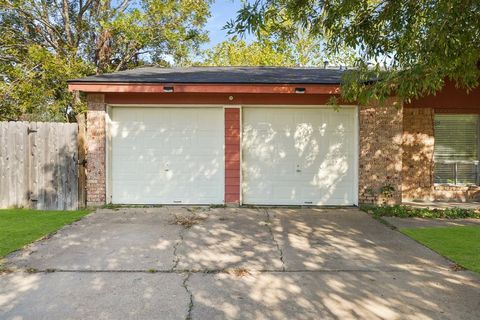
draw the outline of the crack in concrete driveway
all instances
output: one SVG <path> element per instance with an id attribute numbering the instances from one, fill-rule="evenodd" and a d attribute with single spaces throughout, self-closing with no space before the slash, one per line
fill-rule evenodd
<path id="1" fill-rule="evenodd" d="M 319 319 L 357 318 L 380 319 L 414 318 L 419 319 L 478 319 L 480 307 L 480 277 L 470 271 L 450 271 L 450 262 L 412 240 L 378 222 L 355 208 L 335 209 L 247 208 L 204 208 L 200 210 L 178 207 L 122 209 L 117 211 L 101 209 L 50 237 L 11 255 L 6 260 L 7 267 L 18 270 L 12 273 L 0 275 L 0 319 Z M 199 218 L 187 228 L 174 222 L 177 217 L 193 217 Z"/>
<path id="2" fill-rule="evenodd" d="M 275 235 L 272 229 L 271 222 L 272 224 L 272 221 L 269 213 L 267 208 L 262 209 L 264 210 L 266 217 L 266 225 L 271 235 L 273 241 L 279 253 L 279 260 L 281 261 L 282 267 L 282 271 L 285 271 L 285 265 L 283 255 L 283 251 L 280 246 L 278 242 L 275 238 Z"/>

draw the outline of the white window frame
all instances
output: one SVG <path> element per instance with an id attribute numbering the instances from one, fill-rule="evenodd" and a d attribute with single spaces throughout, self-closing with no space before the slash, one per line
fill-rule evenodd
<path id="1" fill-rule="evenodd" d="M 435 160 L 435 146 L 434 149 L 434 153 L 433 162 L 434 160 L 433 174 L 434 186 L 452 186 L 456 187 L 475 186 L 480 186 L 480 114 L 460 113 L 456 114 L 451 114 L 449 115 L 470 116 L 477 116 L 478 120 L 477 128 L 478 132 L 477 141 L 477 160 Z M 463 183 L 457 182 L 457 164 L 471 164 L 475 165 L 476 171 L 476 183 Z M 454 164 L 454 183 L 439 182 L 435 182 L 435 176 L 436 170 L 434 165 L 438 163 L 439 164 Z M 434 114 L 434 129 L 435 129 L 435 117 L 438 116 L 445 115 L 441 113 L 439 114 Z M 434 140 L 436 144 L 436 129 L 434 131 Z"/>

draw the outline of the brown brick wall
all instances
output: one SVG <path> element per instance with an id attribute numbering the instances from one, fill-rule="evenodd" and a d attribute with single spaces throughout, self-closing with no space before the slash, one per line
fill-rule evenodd
<path id="1" fill-rule="evenodd" d="M 94 206 L 105 204 L 106 198 L 105 153 L 106 131 L 105 133 L 106 123 L 106 111 L 103 94 L 89 94 L 87 97 L 87 152 L 86 156 L 87 160 L 86 173 L 87 171 L 87 206 Z"/>
<path id="2" fill-rule="evenodd" d="M 480 187 L 476 186 L 454 186 L 442 185 L 434 186 L 433 196 L 434 200 L 441 201 L 451 201 L 470 202 L 474 201 L 476 202 L 480 201 Z"/>
<path id="3" fill-rule="evenodd" d="M 390 99 L 382 105 L 372 106 L 361 106 L 359 117 L 360 134 L 359 171 L 359 203 L 401 203 L 402 194 L 401 190 L 402 178 L 402 127 L 403 109 L 401 103 L 394 99 Z"/>
<path id="4" fill-rule="evenodd" d="M 433 160 L 434 148 L 434 110 L 431 108 L 405 108 L 403 122 L 403 167 L 402 171 L 403 175 L 402 187 L 404 200 L 433 200 L 433 174 L 434 164 Z"/>

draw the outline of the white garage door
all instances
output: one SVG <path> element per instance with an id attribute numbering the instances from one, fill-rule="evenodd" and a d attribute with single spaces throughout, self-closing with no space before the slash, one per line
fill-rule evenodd
<path id="1" fill-rule="evenodd" d="M 356 160 L 357 130 L 356 125 L 356 107 L 341 107 L 338 111 L 328 107 L 323 108 L 243 108 L 243 137 L 242 144 L 243 162 L 242 166 L 243 174 L 243 202 L 247 204 L 286 205 L 353 205 L 357 203 Z"/>
<path id="2" fill-rule="evenodd" d="M 111 187 L 112 203 L 133 204 L 214 204 L 223 203 L 224 167 L 223 147 L 224 143 L 224 123 L 223 110 L 219 108 L 133 108 L 114 107 L 111 113 Z"/>

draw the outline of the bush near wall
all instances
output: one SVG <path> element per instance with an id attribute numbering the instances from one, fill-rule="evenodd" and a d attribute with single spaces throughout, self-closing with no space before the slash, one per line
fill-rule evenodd
<path id="1" fill-rule="evenodd" d="M 480 211 L 471 209 L 457 208 L 434 209 L 424 208 L 419 208 L 402 205 L 391 205 L 393 206 L 385 205 L 378 206 L 372 205 L 365 205 L 360 208 L 366 212 L 376 217 L 400 217 L 407 218 L 411 217 L 430 218 L 444 218 L 448 219 L 469 218 L 473 218 L 480 219 Z"/>

